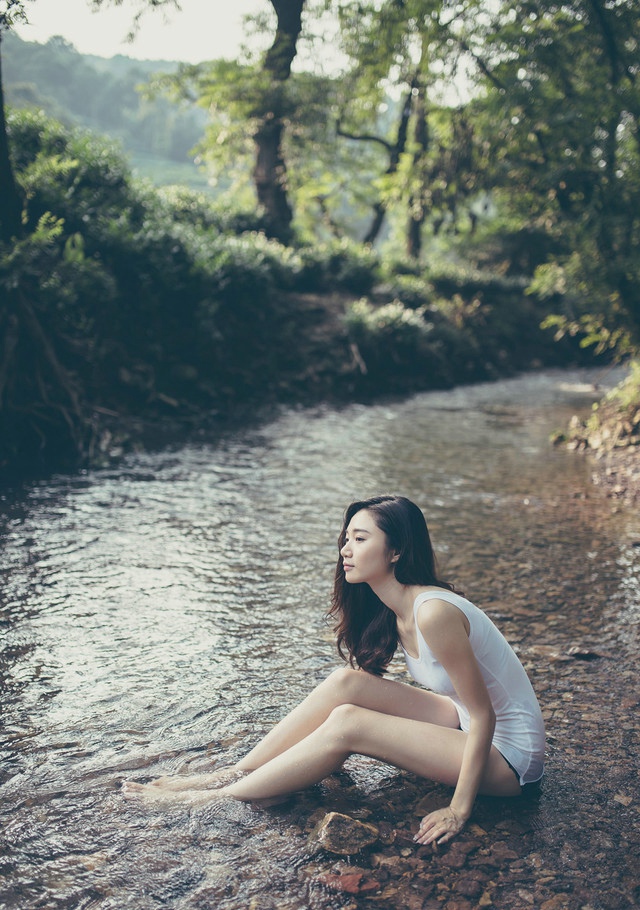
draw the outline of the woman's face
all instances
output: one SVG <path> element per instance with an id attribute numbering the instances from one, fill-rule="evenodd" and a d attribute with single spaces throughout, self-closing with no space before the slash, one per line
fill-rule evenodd
<path id="1" fill-rule="evenodd" d="M 342 557 L 346 581 L 350 583 L 360 583 L 365 582 L 371 585 L 384 580 L 393 574 L 393 555 L 389 550 L 388 542 L 385 534 L 377 525 L 372 514 L 366 510 L 361 510 L 352 517 L 346 531 L 345 542 L 340 551 Z"/>

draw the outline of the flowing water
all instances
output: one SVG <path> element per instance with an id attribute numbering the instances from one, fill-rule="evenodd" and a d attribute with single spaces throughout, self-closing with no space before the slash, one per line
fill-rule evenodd
<path id="1" fill-rule="evenodd" d="M 277 418 L 214 442 L 129 458 L 118 467 L 53 478 L 5 498 L 0 581 L 2 668 L 0 906 L 12 910 L 38 908 L 260 908 L 347 907 L 351 898 L 313 883 L 304 821 L 294 809 L 262 810 L 240 804 L 217 811 L 144 808 L 121 799 L 120 782 L 232 762 L 337 663 L 324 615 L 328 603 L 343 508 L 353 499 L 384 491 L 403 492 L 425 509 L 443 572 L 507 627 L 508 636 L 521 650 L 576 640 L 584 652 L 598 647 L 605 626 L 627 616 L 616 636 L 631 642 L 637 625 L 640 528 L 634 515 L 610 507 L 590 484 L 590 466 L 582 456 L 549 447 L 549 433 L 594 401 L 593 372 L 541 373 L 504 382 L 420 395 L 400 403 L 284 411 Z M 389 783 L 390 770 L 354 761 L 360 797 Z M 571 606 L 590 599 L 592 620 L 580 626 Z M 305 806 L 309 816 L 333 791 L 320 787 Z M 612 596 L 593 603 L 594 580 L 603 579 Z"/>

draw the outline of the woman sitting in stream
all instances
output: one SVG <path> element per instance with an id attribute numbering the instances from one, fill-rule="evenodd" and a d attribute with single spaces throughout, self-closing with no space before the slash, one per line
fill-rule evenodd
<path id="1" fill-rule="evenodd" d="M 212 773 L 161 778 L 149 784 L 123 783 L 124 796 L 201 805 L 227 798 L 270 805 L 329 776 L 353 753 L 369 756 L 454 788 L 450 804 L 424 816 L 414 839 L 420 844 L 444 843 L 460 832 L 471 814 L 476 794 L 514 798 L 542 777 L 545 742 L 543 719 L 532 687 L 519 659 L 490 619 L 438 575 L 428 529 L 421 509 L 404 497 L 383 495 L 349 505 L 341 533 L 331 610 L 339 651 L 349 665 L 332 673 L 235 765 Z M 382 677 L 400 645 L 410 673 L 421 688 Z"/>

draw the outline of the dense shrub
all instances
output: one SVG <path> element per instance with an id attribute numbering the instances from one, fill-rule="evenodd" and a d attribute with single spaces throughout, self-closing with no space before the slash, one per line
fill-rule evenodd
<path id="1" fill-rule="evenodd" d="M 365 298 L 351 304 L 347 311 L 345 321 L 349 337 L 357 347 L 371 381 L 384 387 L 391 392 L 408 386 L 413 388 L 445 386 L 451 382 L 431 314 L 424 308 L 416 309 L 406 308 L 398 299 L 383 306 L 374 306 Z"/>
<path id="2" fill-rule="evenodd" d="M 370 248 L 345 239 L 321 244 L 311 247 L 302 247 L 298 250 L 301 266 L 297 281 L 298 290 L 328 291 L 340 290 L 359 295 L 369 293 L 378 278 L 380 264 L 377 254 Z"/>
<path id="3" fill-rule="evenodd" d="M 100 263 L 85 259 L 79 238 L 64 236 L 62 222 L 44 215 L 28 237 L 8 247 L 0 246 L 0 334 L 3 338 L 2 362 L 0 373 L 0 468 L 17 464 L 22 471 L 50 461 L 56 464 L 75 461 L 88 453 L 91 445 L 91 413 L 86 400 L 98 384 L 96 375 L 98 342 L 93 313 L 86 306 L 86 300 L 114 302 L 117 287 Z"/>
<path id="4" fill-rule="evenodd" d="M 375 290 L 376 298 L 385 297 L 400 300 L 405 306 L 416 309 L 432 303 L 435 295 L 433 286 L 426 276 L 401 273 L 397 275 L 389 274 Z"/>
<path id="5" fill-rule="evenodd" d="M 192 191 L 182 186 L 162 187 L 158 192 L 159 196 L 168 204 L 176 220 L 198 228 L 212 229 L 218 233 L 225 233 L 233 235 L 261 231 L 264 227 L 264 218 L 256 208 L 248 209 L 227 204 L 222 205 L 204 193 Z"/>

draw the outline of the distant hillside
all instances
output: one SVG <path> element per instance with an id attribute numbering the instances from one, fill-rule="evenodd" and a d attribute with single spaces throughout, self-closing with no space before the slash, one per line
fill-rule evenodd
<path id="1" fill-rule="evenodd" d="M 155 74 L 173 72 L 179 64 L 168 61 L 141 61 L 121 55 L 108 59 L 79 53 L 74 46 L 61 37 L 53 37 L 46 44 L 24 41 L 10 31 L 3 39 L 3 71 L 7 104 L 16 107 L 35 106 L 70 126 L 80 126 L 118 140 L 129 157 L 134 170 L 159 185 L 178 182 L 202 189 L 207 189 L 206 178 L 194 163 L 193 148 L 203 136 L 207 114 L 193 104 L 172 102 L 164 98 L 146 100 L 138 88 Z"/>

